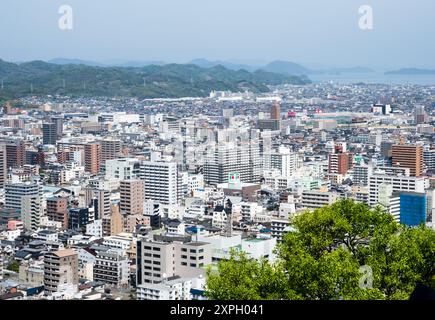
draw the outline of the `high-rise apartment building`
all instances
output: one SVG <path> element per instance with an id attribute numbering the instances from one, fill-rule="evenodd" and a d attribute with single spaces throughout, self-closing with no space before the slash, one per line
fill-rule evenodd
<path id="1" fill-rule="evenodd" d="M 106 160 L 110 160 L 119 158 L 122 152 L 122 142 L 119 140 L 109 138 L 101 141 L 101 159 L 104 164 Z"/>
<path id="2" fill-rule="evenodd" d="M 12 184 L 7 184 L 5 188 L 5 209 L 15 209 L 21 211 L 21 219 L 24 225 L 27 230 L 36 231 L 40 225 L 40 221 L 42 214 L 41 197 L 42 199 L 41 188 L 38 184 L 26 183 L 16 183 Z"/>
<path id="3" fill-rule="evenodd" d="M 393 145 L 392 150 L 392 158 L 393 166 L 397 167 L 408 168 L 410 169 L 410 175 L 417 177 L 421 176 L 423 172 L 423 149 L 421 146 L 407 145 Z"/>
<path id="4" fill-rule="evenodd" d="M 110 191 L 98 189 L 93 189 L 93 202 L 95 210 L 95 219 L 98 220 L 103 218 L 104 217 L 110 217 L 111 211 L 111 206 Z"/>
<path id="5" fill-rule="evenodd" d="M 273 120 L 280 120 L 281 118 L 281 108 L 279 103 L 276 103 L 272 106 L 271 111 L 271 117 L 269 117 Z"/>
<path id="6" fill-rule="evenodd" d="M 13 168 L 20 167 L 26 164 L 26 155 L 24 142 L 21 140 L 6 139 L 8 140 L 4 140 L 0 141 L 0 144 L 4 144 L 6 148 L 6 159 L 7 167 L 9 168 Z"/>
<path id="7" fill-rule="evenodd" d="M 0 143 L 0 189 L 4 188 L 5 185 L 7 180 L 7 171 L 8 173 L 7 161 L 6 157 L 7 157 L 6 147 L 5 145 Z"/>
<path id="8" fill-rule="evenodd" d="M 212 263 L 211 252 L 211 244 L 202 242 L 169 242 L 142 240 L 137 241 L 137 285 L 148 283 L 157 283 L 162 282 L 165 278 L 169 278 L 174 276 L 189 277 L 199 276 L 204 273 L 204 267 Z"/>
<path id="9" fill-rule="evenodd" d="M 383 174 L 373 174 L 369 176 L 369 181 L 368 185 L 369 191 L 369 205 L 374 206 L 378 204 L 379 200 L 380 190 L 380 186 L 384 184 L 388 184 L 392 185 L 392 192 L 396 193 L 401 192 L 413 192 L 424 193 L 427 185 L 427 181 L 421 177 L 412 177 L 391 175 Z"/>
<path id="10" fill-rule="evenodd" d="M 123 180 L 120 184 L 120 210 L 121 214 L 126 215 L 130 215 L 143 214 L 144 210 L 145 192 L 145 184 L 143 180 Z"/>
<path id="11" fill-rule="evenodd" d="M 54 124 L 56 133 L 56 139 L 60 139 L 62 137 L 63 133 L 63 117 L 61 116 L 53 116 L 52 118 L 51 116 L 50 122 Z"/>
<path id="12" fill-rule="evenodd" d="M 67 229 L 68 225 L 68 198 L 66 197 L 52 197 L 47 199 L 47 215 L 49 220 L 57 222 L 61 222 L 64 229 Z"/>
<path id="13" fill-rule="evenodd" d="M 141 163 L 140 174 L 141 180 L 144 180 L 145 184 L 145 200 L 152 200 L 159 203 L 169 205 L 179 204 L 178 203 L 182 196 L 181 179 L 177 165 L 177 163 L 165 162 L 157 162 L 145 161 Z"/>
<path id="14" fill-rule="evenodd" d="M 101 162 L 101 147 L 100 143 L 96 142 L 91 142 L 93 143 L 85 144 L 84 149 L 85 171 L 92 174 L 98 174 L 100 170 Z"/>
<path id="15" fill-rule="evenodd" d="M 57 128 L 55 124 L 56 123 L 43 123 L 43 144 L 46 145 L 55 145 L 58 137 Z"/>
<path id="16" fill-rule="evenodd" d="M 290 177 L 296 170 L 298 166 L 298 154 L 290 151 L 290 149 L 281 146 L 278 150 L 266 151 L 263 156 L 263 170 L 278 170 L 281 176 L 286 177 Z"/>
<path id="17" fill-rule="evenodd" d="M 253 141 L 230 142 L 223 142 L 219 143 L 206 155 L 203 172 L 204 176 L 204 181 L 209 184 L 215 185 L 227 182 L 230 173 L 239 173 L 242 182 L 251 183 L 257 183 L 260 181 L 262 165 L 262 160 L 260 154 L 260 148 L 258 140 Z"/>
<path id="18" fill-rule="evenodd" d="M 329 155 L 329 157 L 328 170 L 330 174 L 346 174 L 348 170 L 352 168 L 352 160 L 353 155 L 349 153 L 334 153 Z"/>
<path id="19" fill-rule="evenodd" d="M 124 287 L 128 285 L 129 277 L 129 262 L 127 256 L 123 255 L 121 250 L 111 249 L 107 251 L 102 251 L 97 253 L 96 260 L 93 269 L 93 277 L 95 281 L 119 287 Z"/>

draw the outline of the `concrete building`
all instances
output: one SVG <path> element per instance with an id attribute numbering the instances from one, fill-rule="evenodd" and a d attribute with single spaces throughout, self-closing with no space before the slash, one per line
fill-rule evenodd
<path id="1" fill-rule="evenodd" d="M 46 200 L 47 212 L 48 219 L 52 221 L 59 222 L 61 223 L 64 229 L 67 229 L 68 225 L 68 198 L 64 197 L 51 197 Z"/>
<path id="2" fill-rule="evenodd" d="M 304 191 L 302 194 L 302 199 L 301 203 L 303 207 L 310 209 L 314 209 L 323 207 L 332 204 L 338 200 L 338 196 L 336 193 L 332 192 L 310 191 Z"/>
<path id="3" fill-rule="evenodd" d="M 92 142 L 92 143 L 85 144 L 84 149 L 84 155 L 85 171 L 91 174 L 98 174 L 100 170 L 101 166 L 101 147 L 100 143 L 96 142 Z"/>
<path id="4" fill-rule="evenodd" d="M 108 138 L 101 141 L 101 159 L 103 164 L 108 160 L 118 159 L 122 152 L 122 141 L 120 140 L 115 139 L 111 138 Z"/>
<path id="5" fill-rule="evenodd" d="M 111 250 L 98 252 L 93 269 L 93 275 L 94 281 L 101 282 L 107 284 L 113 285 L 119 287 L 124 287 L 128 286 L 129 280 L 129 262 L 126 256 L 122 254 L 121 250 L 113 249 L 109 249 Z"/>
<path id="6" fill-rule="evenodd" d="M 148 241 L 144 239 L 137 242 L 137 284 L 154 283 L 159 283 L 165 279 L 173 276 L 190 277 L 195 277 L 200 275 L 204 275 L 204 267 L 211 263 L 211 245 L 203 242 L 174 242 Z"/>
<path id="7" fill-rule="evenodd" d="M 4 188 L 5 185 L 7 181 L 7 175 L 8 171 L 7 162 L 6 155 L 7 157 L 6 147 L 5 145 L 0 143 L 0 189 Z"/>
<path id="8" fill-rule="evenodd" d="M 145 184 L 143 180 L 122 180 L 120 186 L 120 210 L 121 214 L 126 215 L 130 215 L 143 214 L 144 209 L 145 193 Z"/>
<path id="9" fill-rule="evenodd" d="M 78 287 L 78 253 L 71 249 L 64 250 L 46 253 L 44 257 L 44 290 L 46 295 L 50 295 L 52 293 L 59 292 L 68 286 Z"/>
<path id="10" fill-rule="evenodd" d="M 392 158 L 393 166 L 397 167 L 406 168 L 410 168 L 410 175 L 416 177 L 420 177 L 423 172 L 423 149 L 421 146 L 407 145 L 393 145 L 392 150 Z"/>
<path id="11" fill-rule="evenodd" d="M 43 123 L 43 144 L 46 145 L 56 145 L 56 142 L 58 137 L 57 128 L 55 124 L 53 123 Z"/>
<path id="12" fill-rule="evenodd" d="M 140 160 L 133 158 L 125 158 L 121 159 L 117 159 L 107 160 L 105 164 L 106 179 L 111 179 L 124 180 L 137 179 L 139 175 L 140 171 Z"/>
<path id="13" fill-rule="evenodd" d="M 7 184 L 5 190 L 5 208 L 19 210 L 21 213 L 21 219 L 26 229 L 29 230 L 36 231 L 39 227 L 42 214 L 42 207 L 41 203 L 42 199 L 42 189 L 38 184 L 24 183 L 18 183 L 14 184 Z"/>
<path id="14" fill-rule="evenodd" d="M 173 205 L 178 204 L 181 199 L 182 194 L 181 179 L 178 169 L 177 164 L 172 162 L 158 162 L 144 161 L 141 165 L 140 171 L 141 180 L 144 180 L 145 186 L 145 199 L 150 200 L 167 205 Z"/>
<path id="15" fill-rule="evenodd" d="M 421 193 L 425 192 L 426 187 L 428 183 L 424 178 L 411 177 L 390 175 L 378 174 L 374 174 L 369 177 L 369 206 L 375 206 L 379 201 L 379 189 L 382 184 L 388 184 L 392 185 L 392 192 L 417 192 Z"/>
<path id="16" fill-rule="evenodd" d="M 175 277 L 170 277 L 163 281 L 155 284 L 151 283 L 147 283 L 138 285 L 137 290 L 137 300 L 164 300 L 166 301 L 171 300 L 191 300 L 192 298 L 191 290 L 192 286 L 192 280 L 188 278 L 182 278 L 178 276 L 173 276 Z"/>

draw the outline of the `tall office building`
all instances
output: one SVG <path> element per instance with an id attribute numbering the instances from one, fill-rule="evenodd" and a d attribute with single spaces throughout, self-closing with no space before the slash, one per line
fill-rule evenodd
<path id="1" fill-rule="evenodd" d="M 392 150 L 392 158 L 393 166 L 397 167 L 408 168 L 410 169 L 410 175 L 417 177 L 421 176 L 423 172 L 423 149 L 421 146 L 407 145 L 393 145 Z"/>
<path id="2" fill-rule="evenodd" d="M 7 157 L 6 147 L 4 144 L 0 144 L 0 189 L 4 188 L 5 185 L 7 180 L 7 169 L 8 171 L 7 165 L 7 161 L 6 157 Z"/>
<path id="3" fill-rule="evenodd" d="M 178 168 L 177 163 L 165 162 L 157 162 L 145 161 L 141 163 L 140 174 L 141 180 L 144 180 L 145 186 L 145 200 L 151 200 L 163 204 L 171 205 L 178 204 L 182 196 L 182 183 Z"/>
<path id="4" fill-rule="evenodd" d="M 100 170 L 101 160 L 101 145 L 97 142 L 91 142 L 93 143 L 86 144 L 84 148 L 85 167 L 85 171 L 92 174 L 98 174 Z"/>
<path id="5" fill-rule="evenodd" d="M 143 180 L 123 180 L 120 184 L 120 210 L 121 214 L 126 215 L 134 215 L 138 214 L 142 215 L 144 211 L 145 184 Z"/>
<path id="6" fill-rule="evenodd" d="M 55 145 L 58 137 L 57 128 L 55 124 L 56 123 L 43 123 L 43 144 L 46 145 Z"/>
<path id="7" fill-rule="evenodd" d="M 41 200 L 42 196 L 40 186 L 36 184 L 26 183 L 17 183 L 13 184 L 7 184 L 5 188 L 5 209 L 15 209 L 21 211 L 21 219 L 24 225 L 27 230 L 36 231 L 40 225 L 40 221 L 42 214 Z"/>
<path id="8" fill-rule="evenodd" d="M 52 293 L 58 292 L 68 288 L 75 288 L 77 291 L 78 281 L 78 254 L 72 249 L 62 250 L 53 252 L 49 252 L 44 255 L 44 290 L 46 295 L 50 295 Z"/>

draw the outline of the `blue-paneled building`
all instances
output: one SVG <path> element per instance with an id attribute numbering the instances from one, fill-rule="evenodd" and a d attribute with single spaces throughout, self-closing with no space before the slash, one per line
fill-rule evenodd
<path id="1" fill-rule="evenodd" d="M 427 204 L 427 197 L 425 193 L 400 193 L 400 223 L 410 226 L 418 226 L 421 224 L 426 222 Z"/>

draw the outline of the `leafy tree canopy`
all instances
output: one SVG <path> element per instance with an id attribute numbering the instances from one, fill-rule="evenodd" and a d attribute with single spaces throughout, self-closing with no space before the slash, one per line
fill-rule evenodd
<path id="1" fill-rule="evenodd" d="M 270 299 L 330 300 L 347 299 L 353 300 L 382 299 L 408 299 L 418 283 L 431 286 L 435 272 L 435 231 L 423 225 L 417 228 L 406 227 L 395 222 L 390 214 L 383 212 L 380 208 L 370 209 L 367 205 L 349 200 L 341 200 L 332 205 L 296 216 L 291 222 L 296 231 L 288 233 L 276 251 L 278 258 L 276 262 L 272 264 L 265 260 L 251 259 L 242 253 L 233 253 L 231 259 L 219 262 L 217 272 L 208 271 L 207 294 L 210 299 L 232 300 L 237 299 L 255 300 Z"/>

